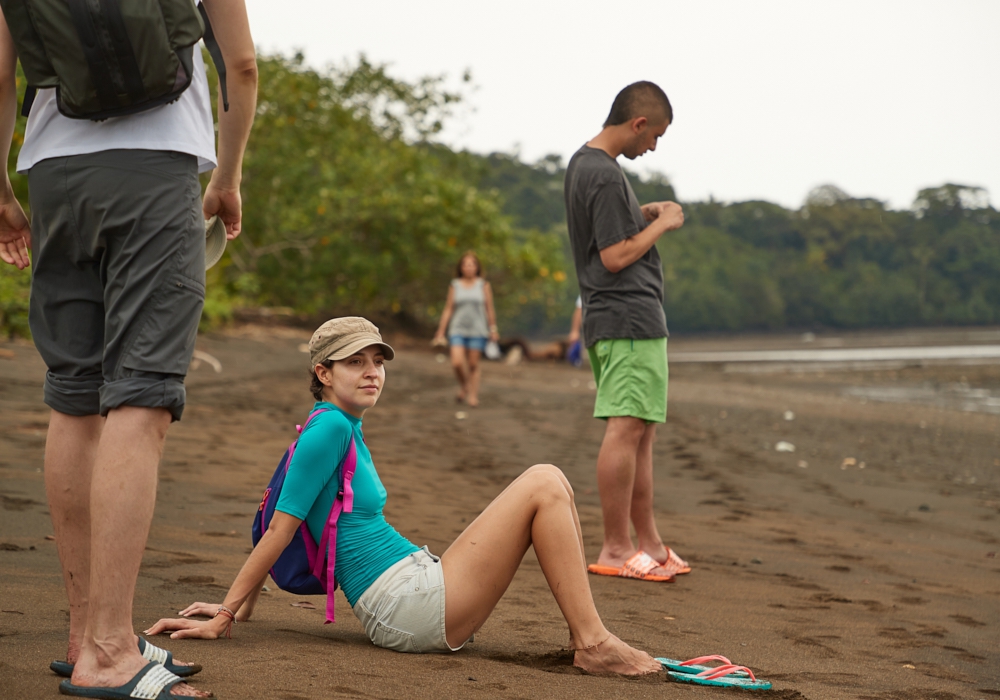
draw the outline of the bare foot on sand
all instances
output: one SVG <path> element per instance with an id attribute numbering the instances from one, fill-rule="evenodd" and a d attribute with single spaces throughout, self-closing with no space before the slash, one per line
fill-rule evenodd
<path id="1" fill-rule="evenodd" d="M 645 675 L 662 671 L 662 665 L 645 652 L 632 648 L 612 634 L 603 642 L 589 649 L 580 649 L 575 652 L 573 665 L 591 673 L 612 673 L 622 675 Z"/>

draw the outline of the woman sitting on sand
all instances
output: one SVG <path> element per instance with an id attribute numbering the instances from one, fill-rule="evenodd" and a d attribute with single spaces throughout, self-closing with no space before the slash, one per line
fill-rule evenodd
<path id="1" fill-rule="evenodd" d="M 605 628 L 595 607 L 588 582 L 581 530 L 570 484 L 559 469 L 551 465 L 535 465 L 513 481 L 455 541 L 440 558 L 412 544 L 387 523 L 382 514 L 387 496 L 360 431 L 363 415 L 376 404 L 385 382 L 384 362 L 392 359 L 395 351 L 383 341 L 375 326 L 361 317 L 328 320 L 314 334 L 309 345 L 313 371 L 314 410 L 327 409 L 313 418 L 302 432 L 269 527 L 248 558 L 222 604 L 194 603 L 180 615 L 214 615 L 213 620 L 162 619 L 145 632 L 150 635 L 170 631 L 172 638 L 217 638 L 230 633 L 233 610 L 237 621 L 249 619 L 268 572 L 304 521 L 318 542 L 340 484 L 336 472 L 353 438 L 358 462 L 353 479 L 353 510 L 340 515 L 336 539 L 336 578 L 374 645 L 416 653 L 458 651 L 484 623 L 509 585 L 528 547 L 533 545 L 543 573 L 568 624 L 575 665 L 588 671 L 636 675 L 660 671 L 662 666 L 648 654 L 628 646 Z"/>

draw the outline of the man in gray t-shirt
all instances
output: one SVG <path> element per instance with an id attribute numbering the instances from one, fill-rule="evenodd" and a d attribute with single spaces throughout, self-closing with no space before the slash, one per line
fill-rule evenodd
<path id="1" fill-rule="evenodd" d="M 616 98 L 602 132 L 573 155 L 566 172 L 565 197 L 569 234 L 583 302 L 583 330 L 597 387 L 594 416 L 608 420 L 597 468 L 605 531 L 604 544 L 597 563 L 587 568 L 593 573 L 665 581 L 691 568 L 661 540 L 653 515 L 652 447 L 657 423 L 665 422 L 667 398 L 666 318 L 663 309 L 663 271 L 655 244 L 660 236 L 683 225 L 682 207 L 672 201 L 640 205 L 616 158 L 622 154 L 631 160 L 654 149 L 674 116 L 667 96 L 652 82 L 640 82 L 627 86 Z M 628 527 L 631 520 L 638 536 L 638 549 L 633 545 Z"/>

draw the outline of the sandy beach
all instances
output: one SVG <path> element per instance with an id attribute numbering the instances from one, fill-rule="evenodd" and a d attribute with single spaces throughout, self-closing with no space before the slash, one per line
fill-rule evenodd
<path id="1" fill-rule="evenodd" d="M 947 700 L 1000 698 L 1000 414 L 947 399 L 958 391 L 1000 396 L 1000 364 L 941 364 L 833 371 L 726 371 L 725 365 L 678 364 L 671 367 L 669 418 L 656 443 L 657 516 L 662 535 L 695 569 L 672 585 L 590 577 L 596 604 L 611 631 L 655 656 L 727 655 L 775 684 L 763 697 L 818 700 Z M 567 630 L 531 551 L 510 589 L 471 646 L 450 656 L 409 656 L 372 647 L 341 595 L 336 624 L 323 626 L 322 598 L 302 598 L 274 589 L 263 594 L 254 621 L 236 626 L 232 641 L 174 641 L 162 636 L 156 643 L 206 668 L 194 681 L 220 698 L 545 698 L 722 698 L 737 692 L 671 683 L 665 676 L 637 679 L 588 676 L 571 667 Z M 574 486 L 589 556 L 596 559 L 602 532 L 594 466 L 604 424 L 592 418 L 593 392 L 590 373 L 560 364 L 486 365 L 480 409 L 456 405 L 450 368 L 424 346 L 399 343 L 380 404 L 365 419 L 366 438 L 389 494 L 386 516 L 404 536 L 439 553 L 518 472 L 539 461 L 561 466 Z M 219 361 L 221 373 L 205 361 L 191 371 L 185 419 L 171 429 L 160 473 L 159 496 L 134 602 L 137 631 L 195 601 L 220 602 L 250 548 L 250 522 L 269 477 L 312 403 L 307 387 L 306 330 L 248 328 L 200 337 L 198 348 Z M 64 658 L 68 613 L 45 500 L 42 467 L 48 413 L 40 395 L 45 368 L 31 344 L 3 343 L 0 354 L 0 698 L 56 698 L 59 679 L 48 670 L 50 660 Z M 776 343 L 718 339 L 671 341 L 671 351 L 756 350 Z M 781 441 L 794 446 L 794 453 L 775 450 Z"/>

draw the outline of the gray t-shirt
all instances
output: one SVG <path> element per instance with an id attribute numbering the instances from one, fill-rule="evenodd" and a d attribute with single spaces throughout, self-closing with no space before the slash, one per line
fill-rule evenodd
<path id="1" fill-rule="evenodd" d="M 668 333 L 663 305 L 663 274 L 661 260 L 655 245 L 634 263 L 616 273 L 610 272 L 601 261 L 599 251 L 637 234 L 647 226 L 638 201 L 619 164 L 604 151 L 584 145 L 570 160 L 566 173 L 564 193 L 569 233 L 583 304 L 583 335 L 588 347 L 603 339 L 649 339 L 666 337 Z"/>

